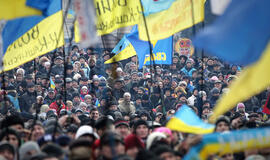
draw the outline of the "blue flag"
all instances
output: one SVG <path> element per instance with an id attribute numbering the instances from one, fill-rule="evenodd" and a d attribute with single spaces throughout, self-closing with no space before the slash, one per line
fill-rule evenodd
<path id="1" fill-rule="evenodd" d="M 175 0 L 141 0 L 144 10 L 144 14 L 147 16 L 147 15 L 155 13 L 160 12 L 169 8 Z"/>
<path id="2" fill-rule="evenodd" d="M 255 62 L 259 59 L 269 40 L 270 36 L 270 10 L 269 8 L 270 4 L 270 0 L 259 0 L 261 1 L 253 0 L 235 0 L 229 5 L 224 14 L 215 21 L 211 26 L 207 27 L 194 38 L 194 44 L 196 47 L 204 49 L 212 55 L 217 56 L 222 59 L 226 61 L 231 63 L 243 65 L 247 65 Z"/>
<path id="3" fill-rule="evenodd" d="M 172 62 L 173 40 L 172 35 L 171 37 L 164 39 L 156 41 L 151 41 L 153 56 L 152 60 L 156 61 L 155 62 L 155 64 L 171 64 Z M 132 33 L 127 34 L 127 38 L 134 48 L 138 57 L 139 63 L 139 69 L 140 69 L 145 65 L 150 65 L 150 47 L 148 41 L 144 41 L 139 39 L 138 29 L 137 26 L 134 26 L 131 32 Z"/>

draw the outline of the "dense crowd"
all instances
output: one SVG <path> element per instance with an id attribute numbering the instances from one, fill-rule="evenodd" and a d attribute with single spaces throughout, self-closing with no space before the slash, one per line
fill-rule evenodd
<path id="1" fill-rule="evenodd" d="M 228 85 L 237 77 L 241 70 L 240 66 L 227 64 L 214 57 L 189 57 L 175 53 L 171 65 L 157 65 L 151 69 L 147 67 L 138 70 L 138 62 L 136 56 L 123 61 L 110 64 L 103 63 L 115 55 L 107 50 L 100 52 L 93 48 L 81 49 L 75 44 L 69 53 L 64 54 L 64 49 L 60 48 L 53 52 L 49 53 L 10 71 L 1 74 L 0 79 L 1 90 L 0 97 L 1 128 L 0 137 L 0 159 L 12 160 L 16 159 L 25 160 L 63 160 L 67 159 L 74 160 L 88 160 L 92 159 L 105 160 L 113 159 L 124 160 L 134 159 L 139 160 L 153 159 L 172 160 L 181 160 L 191 147 L 200 141 L 201 136 L 197 135 L 173 131 L 165 127 L 167 122 L 182 105 L 187 105 L 192 108 L 197 115 L 206 122 L 211 115 L 214 107 L 221 94 L 228 92 Z M 233 130 L 262 127 L 268 125 L 268 116 L 261 111 L 270 92 L 270 88 L 265 91 L 237 105 L 234 109 L 219 117 L 215 124 L 215 132 L 226 132 Z M 222 155 L 212 155 L 209 159 L 233 160 L 252 159 L 264 160 L 270 158 L 270 149 L 258 149 Z"/>

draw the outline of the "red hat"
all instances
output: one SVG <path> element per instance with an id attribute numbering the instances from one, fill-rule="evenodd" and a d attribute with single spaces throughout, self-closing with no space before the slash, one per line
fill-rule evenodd
<path id="1" fill-rule="evenodd" d="M 125 150 L 127 150 L 134 147 L 141 148 L 145 148 L 145 146 L 143 142 L 135 135 L 133 134 L 131 134 L 127 136 L 124 141 L 125 141 Z"/>

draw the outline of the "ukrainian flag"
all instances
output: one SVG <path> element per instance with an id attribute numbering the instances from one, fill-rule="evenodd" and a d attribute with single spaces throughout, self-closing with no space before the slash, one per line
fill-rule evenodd
<path id="1" fill-rule="evenodd" d="M 212 133 L 214 130 L 214 125 L 203 122 L 195 113 L 191 108 L 186 105 L 183 105 L 169 121 L 166 126 L 172 130 L 175 130 L 186 133 L 201 134 L 205 134 Z"/>
<path id="2" fill-rule="evenodd" d="M 55 88 L 55 84 L 53 80 L 52 79 L 51 77 L 50 79 L 50 88 L 56 89 Z"/>
<path id="3" fill-rule="evenodd" d="M 3 70 L 7 71 L 17 67 L 27 62 L 32 60 L 37 57 L 47 53 L 63 45 L 64 45 L 63 22 L 62 7 L 61 0 L 42 1 L 42 2 L 32 0 L 31 6 L 35 6 L 35 8 L 40 8 L 43 12 L 42 16 L 32 16 L 11 20 L 6 23 L 2 32 L 3 48 L 3 54 L 0 58 L 1 60 L 3 57 Z M 43 2 L 47 2 L 49 3 L 41 3 Z"/>

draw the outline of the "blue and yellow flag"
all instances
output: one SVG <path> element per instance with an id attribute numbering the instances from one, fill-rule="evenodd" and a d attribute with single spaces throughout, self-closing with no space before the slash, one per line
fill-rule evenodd
<path id="1" fill-rule="evenodd" d="M 155 64 L 166 64 L 168 65 L 172 63 L 173 40 L 172 36 L 168 38 L 155 41 L 150 41 L 152 49 L 153 57 L 150 59 L 150 47 L 148 41 L 144 41 L 139 39 L 139 35 L 137 26 L 135 26 L 130 33 L 126 36 L 127 38 L 134 48 L 138 57 L 139 62 L 139 66 L 140 70 L 144 65 L 149 65 L 151 64 L 150 60 L 152 61 L 154 60 L 155 62 Z"/>
<path id="2" fill-rule="evenodd" d="M 142 15 L 141 13 L 141 9 L 140 0 L 120 0 L 116 2 L 112 0 L 105 0 L 107 1 L 101 0 L 94 0 L 94 5 L 96 13 L 97 19 L 96 28 L 99 35 L 102 35 L 107 34 L 119 28 L 133 25 L 138 24 L 139 20 Z"/>
<path id="3" fill-rule="evenodd" d="M 270 4 L 270 0 L 261 0 L 259 4 L 256 0 L 243 1 L 245 0 L 239 0 L 237 1 L 232 1 L 223 15 L 216 20 L 211 26 L 205 28 L 195 39 L 194 43 L 196 47 L 203 48 L 213 55 L 218 57 L 228 62 L 245 65 L 250 65 L 242 71 L 239 78 L 230 86 L 230 91 L 221 97 L 214 109 L 214 113 L 209 120 L 213 121 L 222 114 L 233 108 L 238 102 L 244 101 L 266 89 L 270 84 L 270 74 L 267 74 L 265 69 L 270 67 L 270 29 L 270 12 L 269 8 Z M 231 15 L 235 15 L 232 19 Z"/>
<path id="4" fill-rule="evenodd" d="M 167 38 L 180 31 L 188 28 L 204 20 L 204 4 L 205 0 L 175 0 L 170 6 L 169 8 L 160 12 L 155 13 L 147 15 L 146 18 L 146 24 L 148 29 L 150 40 L 158 40 L 162 39 Z M 141 40 L 149 41 L 148 40 L 148 38 L 146 30 L 145 23 L 143 19 L 140 19 L 139 24 L 138 22 L 139 28 L 139 36 Z"/>
<path id="5" fill-rule="evenodd" d="M 42 15 L 42 11 L 32 7 L 27 4 L 27 0 L 0 0 L 0 19 L 9 20 L 22 17 L 38 15 Z"/>
<path id="6" fill-rule="evenodd" d="M 61 7 L 61 0 L 53 0 L 48 6 L 45 10 L 45 4 L 41 3 L 40 4 L 39 8 L 43 8 L 43 16 L 31 16 L 23 18 L 14 19 L 7 22 L 2 32 L 3 44 L 3 65 L 4 63 L 3 70 L 6 71 L 12 69 L 29 61 L 37 57 L 47 53 L 63 45 L 64 45 L 63 23 L 63 17 Z M 38 3 L 34 5 L 38 5 Z"/>
<path id="7" fill-rule="evenodd" d="M 112 53 L 113 53 L 117 54 L 115 55 L 110 59 L 105 62 L 105 64 L 113 63 L 116 62 L 124 60 L 136 55 L 136 52 L 134 48 L 131 43 L 127 40 L 126 35 L 123 36 L 123 37 L 118 43 L 112 51 Z"/>
<path id="8" fill-rule="evenodd" d="M 50 88 L 55 89 L 55 84 L 53 80 L 52 79 L 51 77 L 50 80 Z"/>
<path id="9" fill-rule="evenodd" d="M 216 133 L 205 135 L 203 135 L 201 142 L 195 146 L 190 149 L 188 153 L 184 158 L 184 160 L 204 160 L 208 158 L 208 156 L 217 154 L 217 155 L 221 156 L 225 154 L 232 153 L 240 152 L 242 151 L 255 149 L 268 148 L 270 147 L 270 128 L 259 128 L 257 129 L 253 129 L 234 131 L 226 133 Z"/>
<path id="10" fill-rule="evenodd" d="M 202 32 L 198 33 L 193 42 L 194 42 L 195 47 L 201 48 L 205 50 L 210 54 L 214 56 L 217 56 L 225 61 L 235 64 L 244 65 L 248 65 L 253 63 L 257 61 L 261 56 L 270 38 L 270 9 L 269 11 L 270 1 L 268 0 L 260 0 L 259 2 L 256 0 L 237 0 L 230 3 L 224 14 L 220 17 L 211 25 L 205 28 Z"/>
<path id="11" fill-rule="evenodd" d="M 175 130 L 186 133 L 201 134 L 205 134 L 212 133 L 214 130 L 214 125 L 203 122 L 195 113 L 191 108 L 185 105 L 183 105 L 175 114 L 169 121 L 166 126 L 172 130 Z"/>

